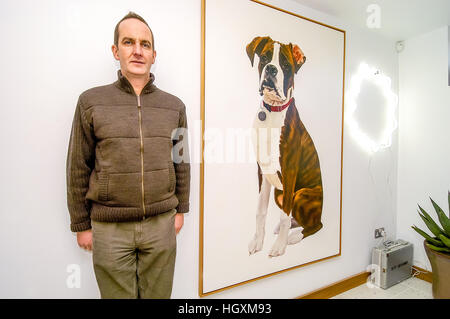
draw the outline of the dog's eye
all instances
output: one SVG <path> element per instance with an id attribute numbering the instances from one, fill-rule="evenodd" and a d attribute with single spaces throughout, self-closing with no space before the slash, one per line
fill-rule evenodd
<path id="1" fill-rule="evenodd" d="M 267 61 L 267 57 L 265 56 L 261 56 L 261 62 L 265 64 Z"/>

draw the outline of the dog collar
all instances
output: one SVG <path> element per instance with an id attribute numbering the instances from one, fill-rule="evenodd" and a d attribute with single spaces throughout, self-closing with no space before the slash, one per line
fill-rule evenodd
<path id="1" fill-rule="evenodd" d="M 272 106 L 268 104 L 263 101 L 262 102 L 264 107 L 270 112 L 280 112 L 289 107 L 292 102 L 294 98 L 292 97 L 286 104 L 279 106 Z"/>

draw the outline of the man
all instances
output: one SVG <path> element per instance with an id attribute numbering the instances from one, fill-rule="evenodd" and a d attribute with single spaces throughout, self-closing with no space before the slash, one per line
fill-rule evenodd
<path id="1" fill-rule="evenodd" d="M 178 98 L 159 89 L 154 84 L 154 75 L 149 71 L 156 58 L 153 33 L 143 18 L 131 11 L 116 25 L 112 50 L 115 59 L 121 62 L 117 81 L 111 84 L 90 89 L 80 94 L 73 121 L 67 160 L 67 198 L 71 221 L 71 230 L 77 233 L 78 246 L 93 252 L 94 270 L 102 298 L 170 298 L 172 287 L 176 248 L 176 236 L 184 222 L 183 214 L 189 211 L 189 195 L 190 169 L 186 129 L 187 125 L 185 106 Z"/>

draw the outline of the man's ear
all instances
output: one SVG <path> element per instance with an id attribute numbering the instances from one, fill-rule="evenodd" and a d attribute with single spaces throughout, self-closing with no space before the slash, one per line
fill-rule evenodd
<path id="1" fill-rule="evenodd" d="M 117 46 L 116 45 L 112 45 L 111 49 L 113 54 L 114 58 L 119 61 L 118 50 Z"/>
<path id="2" fill-rule="evenodd" d="M 295 73 L 297 73 L 301 66 L 305 63 L 306 59 L 306 58 L 303 52 L 298 45 L 294 44 L 295 45 L 290 44 L 290 45 L 292 49 L 292 55 L 294 60 L 295 66 Z"/>
<path id="3" fill-rule="evenodd" d="M 259 57 L 265 45 L 270 41 L 272 41 L 271 38 L 266 36 L 267 37 L 255 37 L 246 47 L 246 51 L 249 58 L 251 62 L 252 67 L 253 66 L 254 60 L 254 56 L 256 53 Z"/>

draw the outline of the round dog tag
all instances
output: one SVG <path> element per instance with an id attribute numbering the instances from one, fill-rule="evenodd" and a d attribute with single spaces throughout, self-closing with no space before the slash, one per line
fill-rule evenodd
<path id="1" fill-rule="evenodd" d="M 258 117 L 260 121 L 265 121 L 266 117 L 266 113 L 262 111 L 261 110 L 258 114 Z"/>

